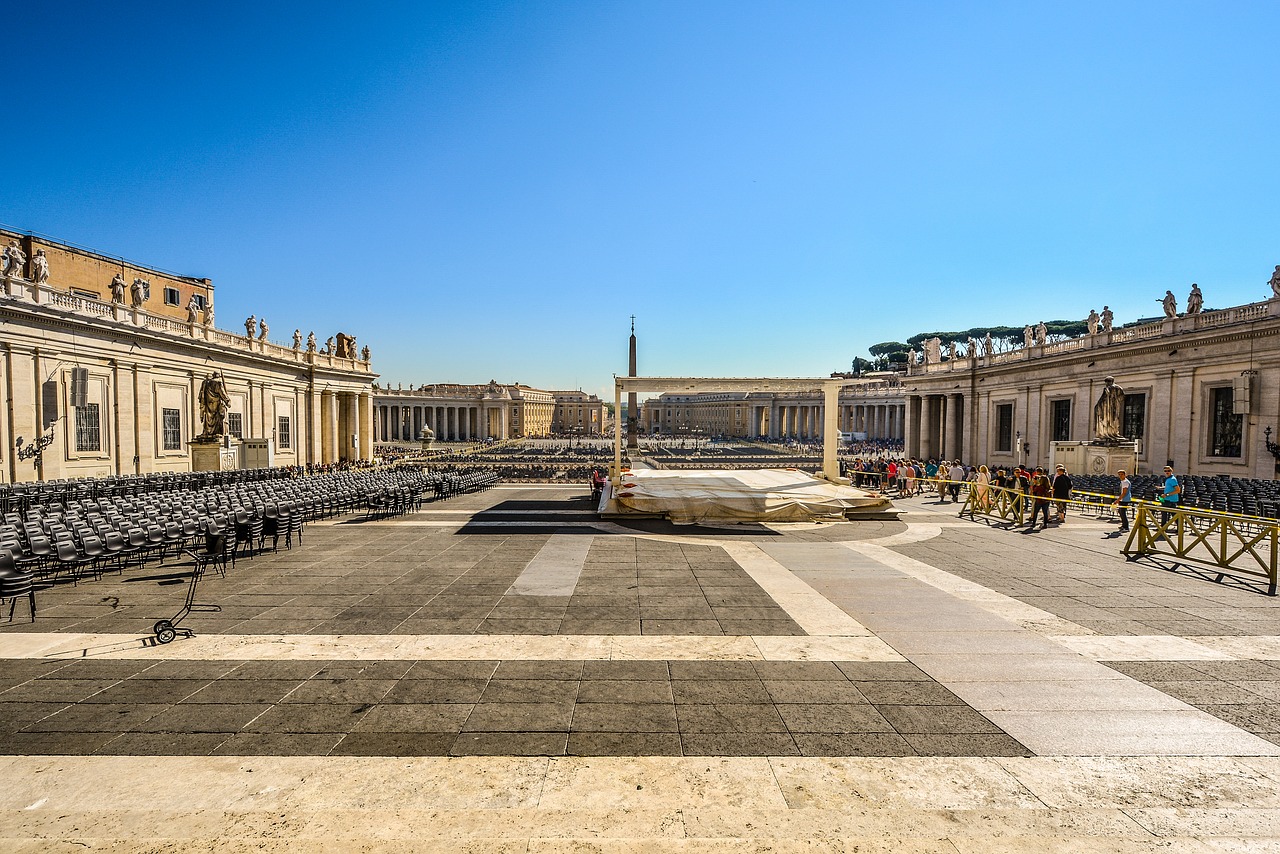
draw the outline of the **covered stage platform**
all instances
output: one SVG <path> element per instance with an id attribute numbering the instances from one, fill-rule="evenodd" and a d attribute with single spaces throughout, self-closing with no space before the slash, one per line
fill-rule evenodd
<path id="1" fill-rule="evenodd" d="M 614 461 L 598 508 L 602 516 L 613 518 L 666 518 L 677 524 L 816 521 L 836 519 L 883 518 L 896 512 L 887 497 L 851 487 L 840 475 L 838 457 L 838 395 L 842 388 L 863 382 L 853 378 L 664 378 L 615 376 L 615 412 L 621 413 L 622 395 L 636 392 L 797 391 L 824 391 L 822 471 L 816 476 L 796 469 L 637 471 L 622 468 L 622 418 L 615 418 Z"/>

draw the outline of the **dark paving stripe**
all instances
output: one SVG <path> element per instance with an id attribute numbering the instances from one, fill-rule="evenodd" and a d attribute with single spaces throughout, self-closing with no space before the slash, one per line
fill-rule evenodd
<path id="1" fill-rule="evenodd" d="M 905 662 L 531 661 L 130 662 L 77 660 L 50 667 L 18 666 L 0 697 L 0 754 L 223 755 L 666 755 L 731 756 L 762 755 L 868 756 L 933 755 L 1004 756 L 1030 755 L 1021 745 L 918 669 Z"/>
<path id="2" fill-rule="evenodd" d="M 1100 662 L 1114 669 L 1237 727 L 1274 743 L 1280 744 L 1280 661 L 1223 661 Z"/>

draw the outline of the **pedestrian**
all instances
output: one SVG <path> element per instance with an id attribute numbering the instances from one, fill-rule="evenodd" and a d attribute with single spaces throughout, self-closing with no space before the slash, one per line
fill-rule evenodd
<path id="1" fill-rule="evenodd" d="M 956 460 L 949 469 L 948 474 L 948 486 L 953 504 L 958 502 L 961 483 L 967 480 L 966 469 L 960 461 Z"/>
<path id="2" fill-rule="evenodd" d="M 1119 533 L 1124 533 L 1130 531 L 1128 511 L 1132 501 L 1131 483 L 1124 470 L 1118 470 L 1117 475 L 1119 479 L 1120 494 L 1115 503 L 1118 508 L 1120 519 Z"/>
<path id="3" fill-rule="evenodd" d="M 1028 528 L 1034 529 L 1037 517 L 1043 512 L 1043 528 L 1049 524 L 1049 501 L 1052 491 L 1052 486 L 1042 467 L 1037 467 L 1031 479 L 1030 492 L 1033 500 L 1031 518 Z"/>
<path id="4" fill-rule="evenodd" d="M 1163 470 L 1165 479 L 1160 501 L 1162 507 L 1161 516 L 1161 525 L 1163 529 L 1178 508 L 1181 494 L 1181 486 L 1171 466 L 1165 466 Z"/>
<path id="5" fill-rule="evenodd" d="M 1058 464 L 1056 468 L 1055 475 L 1052 481 L 1052 492 L 1057 511 L 1057 521 L 1060 525 L 1065 522 L 1067 511 L 1067 503 L 1071 497 L 1072 487 L 1072 481 L 1067 473 L 1064 465 Z"/>
<path id="6" fill-rule="evenodd" d="M 975 482 L 976 495 L 975 499 L 978 511 L 986 512 L 990 511 L 990 490 L 991 480 L 988 468 L 985 464 L 979 466 Z"/>

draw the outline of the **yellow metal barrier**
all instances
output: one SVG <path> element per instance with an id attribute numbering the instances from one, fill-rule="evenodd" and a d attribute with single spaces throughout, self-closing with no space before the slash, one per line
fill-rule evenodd
<path id="1" fill-rule="evenodd" d="M 980 516 L 999 519 L 1010 525 L 1023 525 L 1027 509 L 1028 496 L 1021 491 L 990 485 L 985 486 L 985 495 L 981 484 L 969 484 L 967 500 L 960 512 L 961 517 L 967 516 L 972 519 Z"/>
<path id="2" fill-rule="evenodd" d="M 1226 575 L 1241 575 L 1265 579 L 1268 584 L 1268 595 L 1276 595 L 1280 526 L 1254 518 L 1213 511 L 1185 508 L 1174 509 L 1144 502 L 1134 502 L 1137 512 L 1129 537 L 1122 550 L 1129 561 L 1148 556 L 1167 556 L 1194 563 L 1218 568 L 1217 582 Z"/>

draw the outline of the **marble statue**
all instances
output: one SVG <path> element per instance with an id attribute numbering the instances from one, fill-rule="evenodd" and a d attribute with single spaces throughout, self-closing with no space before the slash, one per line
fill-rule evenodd
<path id="1" fill-rule="evenodd" d="M 908 351 L 907 365 L 913 365 L 917 364 L 918 354 L 913 348 Z"/>
<path id="2" fill-rule="evenodd" d="M 186 308 L 188 318 L 187 322 L 193 325 L 197 324 L 199 320 L 199 301 L 196 295 L 192 295 Z"/>
<path id="3" fill-rule="evenodd" d="M 123 304 L 125 299 L 126 284 L 123 277 L 120 273 L 116 273 L 110 284 L 111 295 L 111 302 Z"/>
<path id="4" fill-rule="evenodd" d="M 47 283 L 49 275 L 49 268 L 48 261 L 43 249 L 36 251 L 35 255 L 32 260 L 32 281 L 38 284 L 43 284 Z"/>
<path id="5" fill-rule="evenodd" d="M 1032 326 L 1028 325 L 1024 327 L 1023 335 L 1024 339 L 1024 345 L 1027 349 L 1034 345 L 1034 335 Z"/>
<path id="6" fill-rule="evenodd" d="M 294 351 L 298 351 L 301 349 L 302 341 L 302 336 L 300 330 L 296 328 L 292 337 L 292 347 Z"/>
<path id="7" fill-rule="evenodd" d="M 323 352 L 329 355 L 333 355 L 335 351 L 335 339 L 331 336 L 326 341 Z"/>
<path id="8" fill-rule="evenodd" d="M 941 339 L 936 336 L 924 342 L 925 352 L 925 364 L 937 364 L 941 362 Z"/>
<path id="9" fill-rule="evenodd" d="M 269 327 L 264 318 L 259 323 L 260 332 L 258 337 L 260 341 L 266 341 L 269 333 Z"/>
<path id="10" fill-rule="evenodd" d="M 1187 302 L 1187 314 L 1197 314 L 1201 313 L 1203 306 L 1203 296 L 1197 284 L 1193 283 Z"/>
<path id="11" fill-rule="evenodd" d="M 131 298 L 133 308 L 140 309 L 149 297 L 150 293 L 150 283 L 142 278 L 135 278 L 130 287 Z"/>
<path id="12" fill-rule="evenodd" d="M 251 340 L 254 338 L 257 328 L 257 320 L 256 315 L 251 314 L 245 321 L 244 324 L 246 331 L 246 337 Z"/>
<path id="13" fill-rule="evenodd" d="M 361 357 L 364 362 L 369 363 L 371 355 L 369 347 L 367 345 L 362 348 Z"/>
<path id="14" fill-rule="evenodd" d="M 1169 289 L 1163 299 L 1158 301 L 1162 303 L 1164 314 L 1166 318 L 1175 318 L 1177 315 L 1177 306 L 1176 299 Z"/>
<path id="15" fill-rule="evenodd" d="M 956 345 L 954 341 L 948 341 L 948 359 L 954 362 L 957 358 L 957 350 Z"/>
<path id="16" fill-rule="evenodd" d="M 1042 346 L 1046 345 L 1047 335 L 1047 325 L 1042 321 L 1038 323 L 1038 324 L 1035 330 L 1035 341 L 1037 345 Z"/>
<path id="17" fill-rule="evenodd" d="M 989 332 L 985 335 L 984 342 L 984 356 L 990 357 L 993 353 L 993 340 L 991 335 Z"/>
<path id="18" fill-rule="evenodd" d="M 357 357 L 356 340 L 356 336 L 348 336 L 348 358 L 355 360 Z"/>
<path id="19" fill-rule="evenodd" d="M 969 358 L 977 358 L 980 353 L 978 340 L 971 336 L 969 336 L 967 344 L 967 354 Z"/>
<path id="20" fill-rule="evenodd" d="M 1273 292 L 1273 298 L 1280 298 L 1280 265 L 1276 265 L 1275 270 L 1269 282 L 1269 284 Z"/>
<path id="21" fill-rule="evenodd" d="M 1091 310 L 1086 320 L 1088 331 L 1090 335 L 1096 335 L 1099 329 L 1100 317 L 1096 310 L 1091 309 Z"/>
<path id="22" fill-rule="evenodd" d="M 230 400 L 221 374 L 215 371 L 204 380 L 198 395 L 203 432 L 194 440 L 198 442 L 217 442 L 225 433 L 225 422 Z"/>
<path id="23" fill-rule="evenodd" d="M 214 308 L 212 304 L 209 304 L 204 311 L 204 325 L 210 328 L 214 326 L 215 319 Z"/>
<path id="24" fill-rule="evenodd" d="M 316 352 L 316 337 L 314 331 L 308 333 L 307 342 L 307 352 L 312 353 Z"/>
<path id="25" fill-rule="evenodd" d="M 1100 316 L 1101 322 L 1101 331 L 1105 333 L 1110 333 L 1113 329 L 1113 323 L 1114 317 L 1113 312 L 1105 304 Z"/>
<path id="26" fill-rule="evenodd" d="M 17 278 L 23 278 L 23 271 L 26 261 L 26 256 L 16 240 L 12 240 L 3 253 L 4 263 L 3 273 L 8 277 Z"/>
<path id="27" fill-rule="evenodd" d="M 1116 385 L 1113 377 L 1107 376 L 1104 380 L 1104 388 L 1094 406 L 1093 415 L 1094 441 L 1104 443 L 1115 443 L 1125 440 L 1121 434 L 1125 394 L 1122 388 Z"/>

